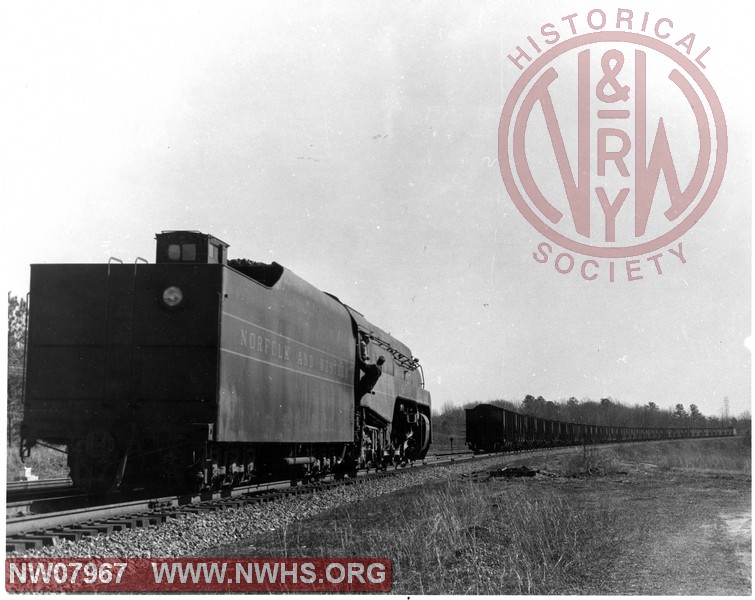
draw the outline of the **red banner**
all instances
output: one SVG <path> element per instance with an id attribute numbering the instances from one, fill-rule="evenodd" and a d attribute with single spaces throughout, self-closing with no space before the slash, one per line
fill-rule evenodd
<path id="1" fill-rule="evenodd" d="M 391 588 L 391 561 L 387 559 L 352 558 L 348 559 L 260 558 L 248 559 L 35 559 L 14 558 L 6 560 L 5 579 L 7 592 L 98 592 L 102 593 L 133 592 L 223 592 L 227 593 L 340 592 L 389 592 Z"/>

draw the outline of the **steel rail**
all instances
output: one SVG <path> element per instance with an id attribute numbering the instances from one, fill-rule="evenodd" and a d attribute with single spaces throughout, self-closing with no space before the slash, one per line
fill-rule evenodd
<path id="1" fill-rule="evenodd" d="M 359 471 L 356 478 L 336 479 L 331 475 L 310 484 L 293 486 L 291 480 L 259 483 L 224 490 L 146 498 L 112 504 L 83 507 L 74 509 L 8 518 L 6 522 L 6 542 L 13 542 L 12 537 L 39 534 L 86 523 L 99 522 L 120 518 L 124 519 L 138 515 L 144 516 L 163 512 L 189 510 L 225 500 L 237 499 L 251 502 L 265 500 L 264 492 L 282 491 L 286 494 L 315 492 L 321 486 L 347 485 L 356 483 L 371 474 L 375 476 L 376 472 L 372 469 Z M 462 460 L 470 460 L 489 456 L 465 454 L 460 456 L 449 455 L 402 466 L 397 466 L 376 473 L 382 475 L 401 472 L 424 466 L 435 466 Z"/>
<path id="2" fill-rule="evenodd" d="M 66 477 L 66 478 L 43 479 L 28 481 L 10 481 L 6 483 L 6 493 L 19 492 L 42 490 L 53 488 L 73 487 L 71 479 Z"/>
<path id="3" fill-rule="evenodd" d="M 439 453 L 422 461 L 390 467 L 382 471 L 363 469 L 357 473 L 357 477 L 339 478 L 329 475 L 317 481 L 302 485 L 292 484 L 292 480 L 261 483 L 214 491 L 146 498 L 106 505 L 99 505 L 37 515 L 29 515 L 6 519 L 6 550 L 15 544 L 23 543 L 23 539 L 45 539 L 44 545 L 51 544 L 56 536 L 65 538 L 65 528 L 77 527 L 81 530 L 91 530 L 114 524 L 131 527 L 152 523 L 160 516 L 163 521 L 169 516 L 175 516 L 182 512 L 195 512 L 220 509 L 226 506 L 237 506 L 247 503 L 275 500 L 280 497 L 301 493 L 313 493 L 324 488 L 360 483 L 369 477 L 381 477 L 425 467 L 431 467 L 465 461 L 475 461 L 488 458 L 514 458 L 520 454 L 541 452 L 554 453 L 573 451 L 576 446 L 552 446 L 503 452 L 474 454 L 469 452 Z"/>
<path id="4" fill-rule="evenodd" d="M 33 530 L 67 526 L 83 522 L 101 519 L 106 519 L 159 509 L 185 506 L 251 494 L 257 492 L 280 489 L 284 489 L 291 486 L 290 481 L 279 481 L 252 485 L 226 490 L 179 495 L 167 495 L 111 504 L 86 507 L 37 515 L 27 515 L 6 520 L 6 536 L 18 535 Z"/>

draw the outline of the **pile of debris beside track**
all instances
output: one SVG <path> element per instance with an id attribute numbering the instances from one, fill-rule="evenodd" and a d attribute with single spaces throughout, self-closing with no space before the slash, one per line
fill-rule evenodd
<path id="1" fill-rule="evenodd" d="M 468 474 L 463 474 L 462 478 L 469 478 L 475 482 L 485 481 L 496 478 L 504 478 L 508 479 L 518 477 L 533 477 L 541 472 L 540 471 L 531 469 L 526 466 L 521 466 L 517 467 L 503 467 L 493 470 L 482 470 L 474 471 Z"/>

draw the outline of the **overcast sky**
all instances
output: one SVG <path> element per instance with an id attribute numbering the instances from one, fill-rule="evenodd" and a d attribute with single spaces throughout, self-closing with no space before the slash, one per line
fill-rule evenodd
<path id="1" fill-rule="evenodd" d="M 331 292 L 407 344 L 420 359 L 436 406 L 540 394 L 548 399 L 612 397 L 628 404 L 698 405 L 704 414 L 720 414 L 727 396 L 734 415 L 750 408 L 750 355 L 744 344 L 750 330 L 751 212 L 751 96 L 741 77 L 752 70 L 745 19 L 734 19 L 710 3 L 623 3 L 638 12 L 671 18 L 678 33 L 696 32 L 699 50 L 710 45 L 705 73 L 721 99 L 729 129 L 729 162 L 719 194 L 703 218 L 683 238 L 686 265 L 666 253 L 662 277 L 649 270 L 641 282 L 586 281 L 534 262 L 532 254 L 543 239 L 524 219 L 506 193 L 497 165 L 497 131 L 503 103 L 520 73 L 505 56 L 547 22 L 595 7 L 586 2 L 496 2 L 249 2 L 201 3 L 5 2 L 0 16 L 1 94 L 0 184 L 5 218 L 4 277 L 8 291 L 24 295 L 28 289 L 28 264 L 44 262 L 104 262 L 112 255 L 130 263 L 138 256 L 154 261 L 154 233 L 169 229 L 198 229 L 230 243 L 229 256 L 279 262 L 321 289 Z M 600 2 L 608 15 L 618 5 Z"/>

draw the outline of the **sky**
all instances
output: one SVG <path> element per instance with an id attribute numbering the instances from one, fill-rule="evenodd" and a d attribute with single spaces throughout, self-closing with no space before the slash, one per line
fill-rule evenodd
<path id="1" fill-rule="evenodd" d="M 536 395 L 550 400 L 610 397 L 627 404 L 697 405 L 704 414 L 720 416 L 727 397 L 732 415 L 751 410 L 751 358 L 745 343 L 751 328 L 751 94 L 741 75 L 750 71 L 747 24 L 703 2 L 598 3 L 608 16 L 621 7 L 672 20 L 675 34 L 696 33 L 695 50 L 707 47 L 705 74 L 721 100 L 729 135 L 728 162 L 720 191 L 702 218 L 683 236 L 684 264 L 663 248 L 662 276 L 643 258 L 643 280 L 608 282 L 603 262 L 598 280 L 584 281 L 576 270 L 565 275 L 532 257 L 545 238 L 524 219 L 504 187 L 498 163 L 498 128 L 503 105 L 521 73 L 507 57 L 531 35 L 542 42 L 540 26 L 576 12 L 575 24 L 586 31 L 585 16 L 598 2 L 483 2 L 132 2 L 0 3 L 0 104 L 0 186 L 8 251 L 2 257 L 5 288 L 16 295 L 28 292 L 29 263 L 105 263 L 111 255 L 131 263 L 139 256 L 154 261 L 154 234 L 162 230 L 191 229 L 210 233 L 230 244 L 229 256 L 280 263 L 319 288 L 332 293 L 408 345 L 421 361 L 435 407 Z M 691 140 L 680 109 L 680 127 L 668 129 L 674 152 L 684 152 Z M 649 103 L 672 123 L 677 101 L 658 92 Z M 539 145 L 534 169 L 545 169 L 554 151 Z"/>

